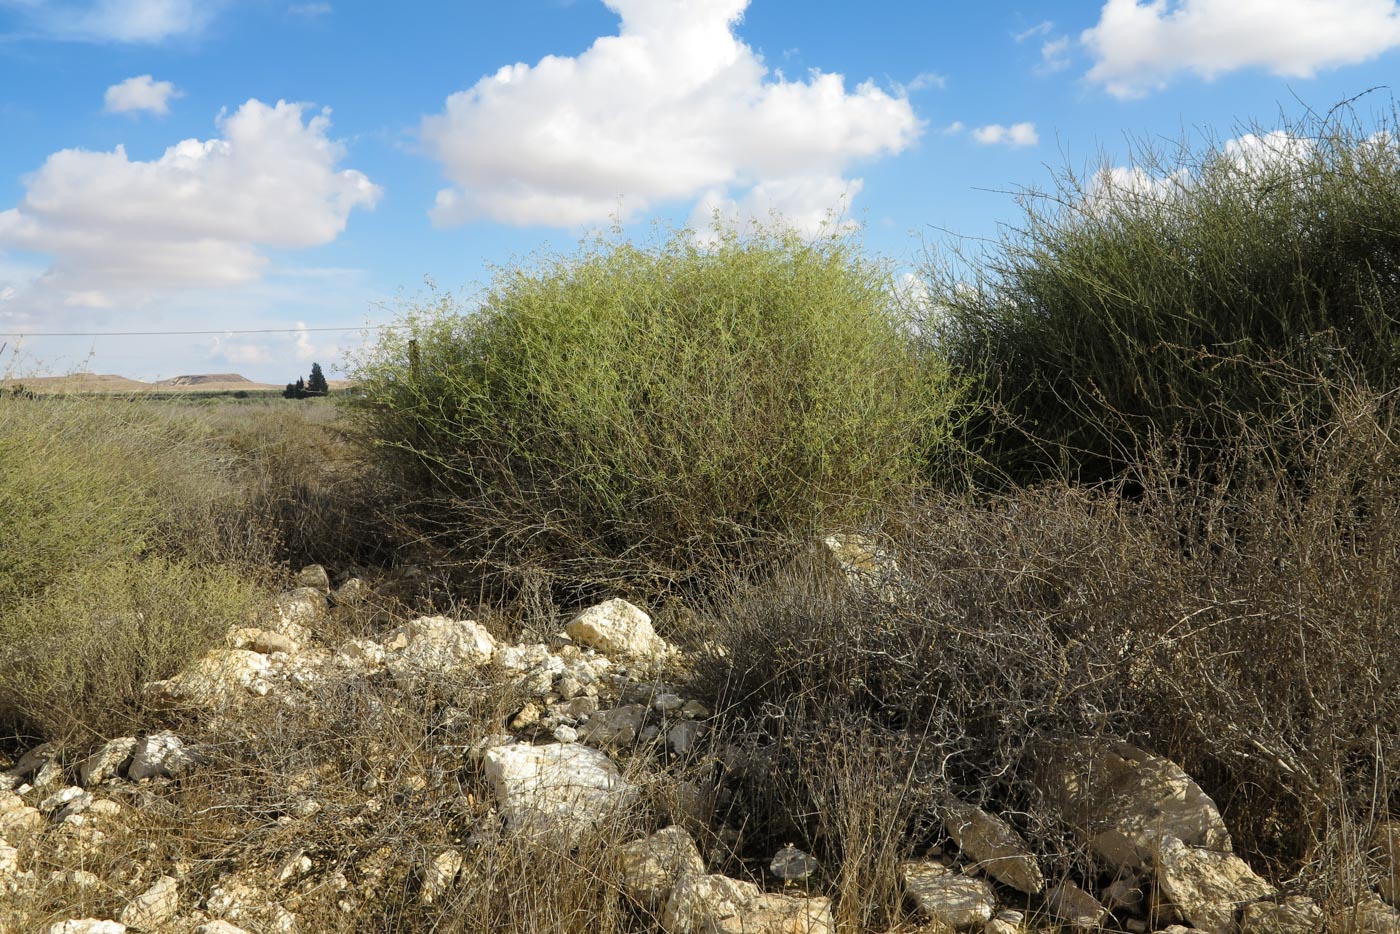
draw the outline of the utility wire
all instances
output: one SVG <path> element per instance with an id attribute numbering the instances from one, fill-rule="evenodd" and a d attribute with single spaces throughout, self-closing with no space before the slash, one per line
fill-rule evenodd
<path id="1" fill-rule="evenodd" d="M 17 337 L 92 337 L 226 335 L 347 331 L 392 329 L 406 327 L 408 325 L 356 325 L 358 326 L 272 329 L 229 329 L 207 330 L 151 331 L 105 332 L 0 332 Z"/>

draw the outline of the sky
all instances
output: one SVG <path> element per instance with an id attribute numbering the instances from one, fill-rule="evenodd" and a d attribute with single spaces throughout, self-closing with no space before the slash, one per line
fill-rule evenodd
<path id="1" fill-rule="evenodd" d="M 1014 192 L 1050 184 L 1056 170 L 1130 169 L 1131 142 L 1259 135 L 1361 94 L 1361 113 L 1389 113 L 1400 54 L 1400 0 L 986 0 L 977 4 L 900 0 L 472 0 L 391 4 L 337 0 L 0 0 L 0 346 L 0 376 L 109 372 L 149 380 L 190 373 L 232 372 L 281 385 L 318 362 L 334 377 L 365 331 L 442 292 L 477 295 L 499 268 L 546 251 L 565 252 L 598 230 L 647 239 L 658 228 L 689 228 L 702 239 L 718 217 L 736 226 L 775 219 L 812 234 L 846 227 L 906 276 L 952 245 L 977 247 L 1019 218 Z"/>

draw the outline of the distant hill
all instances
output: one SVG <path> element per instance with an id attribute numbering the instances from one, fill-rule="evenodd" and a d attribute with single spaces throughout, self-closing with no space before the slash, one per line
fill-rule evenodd
<path id="1" fill-rule="evenodd" d="M 44 392 L 103 393 L 160 392 L 198 392 L 278 390 L 283 386 L 253 382 L 239 374 L 195 374 L 179 376 L 151 383 L 135 380 L 112 374 L 71 374 L 63 376 L 10 378 L 0 381 L 0 386 L 22 385 L 33 390 Z"/>

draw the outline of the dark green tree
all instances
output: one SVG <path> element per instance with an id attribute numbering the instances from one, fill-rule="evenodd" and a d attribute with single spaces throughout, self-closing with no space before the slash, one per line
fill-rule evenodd
<path id="1" fill-rule="evenodd" d="M 329 391 L 329 386 L 320 366 L 318 363 L 313 362 L 309 379 L 306 385 L 307 394 L 312 395 L 327 395 Z"/>
<path id="2" fill-rule="evenodd" d="M 287 383 L 283 393 L 284 398 L 293 399 L 298 398 L 296 385 L 293 383 Z"/>

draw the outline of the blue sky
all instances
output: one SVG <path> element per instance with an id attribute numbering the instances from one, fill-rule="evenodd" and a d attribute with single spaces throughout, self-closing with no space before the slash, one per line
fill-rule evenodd
<path id="1" fill-rule="evenodd" d="M 0 0 L 0 344 L 0 371 L 60 373 L 79 368 L 149 379 L 186 373 L 237 371 L 255 379 L 285 383 L 319 360 L 330 372 L 358 335 L 310 329 L 387 321 L 431 279 L 442 289 L 476 289 L 497 265 L 546 247 L 562 249 L 620 217 L 625 231 L 644 237 L 654 221 L 704 229 L 715 211 L 738 223 L 775 213 L 810 231 L 834 212 L 860 225 L 866 246 L 909 271 L 950 232 L 984 238 L 1018 217 L 1009 190 L 1048 183 L 1052 167 L 1126 166 L 1129 138 L 1236 137 L 1247 119 L 1265 130 L 1390 81 L 1400 62 L 1400 5 L 1394 0 L 1197 0 L 943 3 L 878 0 L 530 0 L 402 4 L 229 0 Z M 305 333 L 61 338 L 16 335 L 40 333 L 302 328 Z M 1391 109 L 1387 88 L 1362 100 L 1362 114 Z"/>

